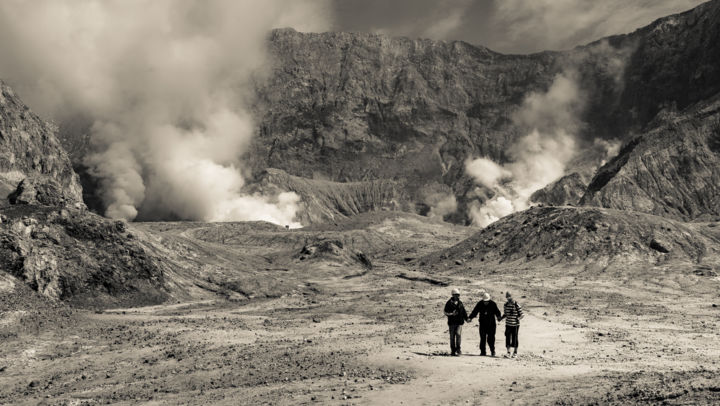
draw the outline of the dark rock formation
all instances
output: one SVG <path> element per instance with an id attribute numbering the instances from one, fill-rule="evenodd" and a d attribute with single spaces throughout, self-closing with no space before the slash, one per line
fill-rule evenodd
<path id="1" fill-rule="evenodd" d="M 372 269 L 372 263 L 368 257 L 362 252 L 347 247 L 339 240 L 326 240 L 317 241 L 308 245 L 303 246 L 299 254 L 296 256 L 298 260 L 303 261 L 318 259 L 323 258 L 346 263 L 358 263 L 366 269 Z"/>
<path id="2" fill-rule="evenodd" d="M 686 12 L 662 18 L 630 34 L 612 37 L 608 39 L 611 45 L 622 47 L 626 46 L 633 47 L 634 51 L 624 71 L 624 88 L 616 104 L 609 111 L 604 125 L 610 129 L 641 128 L 655 117 L 661 110 L 671 107 L 681 111 L 698 102 L 711 97 L 720 92 L 720 1 L 712 0 Z"/>
<path id="3" fill-rule="evenodd" d="M 149 252 L 147 243 L 140 240 L 126 228 L 126 223 L 108 220 L 88 212 L 82 201 L 82 191 L 67 154 L 55 137 L 55 127 L 41 120 L 26 107 L 8 86 L 0 82 L 0 194 L 0 272 L 2 277 L 23 280 L 29 288 L 52 301 L 61 300 L 83 306 L 107 306 L 152 304 L 162 302 L 168 294 L 164 286 L 164 273 L 160 260 Z"/>
<path id="4" fill-rule="evenodd" d="M 0 81 L 0 207 L 8 204 L 8 197 L 11 193 L 15 195 L 14 199 L 23 202 L 53 205 L 57 204 L 82 205 L 82 192 L 77 176 L 73 171 L 70 160 L 55 136 L 56 128 L 39 118 L 21 101 L 10 87 Z"/>
<path id="5" fill-rule="evenodd" d="M 461 243 L 423 259 L 424 263 L 440 263 L 450 266 L 451 261 L 460 260 L 469 266 L 485 263 L 516 261 L 530 262 L 539 261 L 550 265 L 559 263 L 596 264 L 626 264 L 635 262 L 649 264 L 673 260 L 678 260 L 690 263 L 699 263 L 706 257 L 715 257 L 718 253 L 719 241 L 716 235 L 702 232 L 690 225 L 656 216 L 641 213 L 598 208 L 536 207 L 523 212 L 516 213 L 501 219 Z"/>
<path id="6" fill-rule="evenodd" d="M 99 306 L 138 305 L 159 303 L 167 297 L 167 292 L 163 286 L 164 274 L 159 260 L 149 253 L 144 243 L 127 230 L 123 222 L 107 220 L 84 210 L 62 209 L 24 205 L 4 209 L 3 216 L 7 219 L 0 224 L 0 269 L 25 282 L 34 290 L 51 299 L 66 301 L 83 306 Z"/>
<path id="7" fill-rule="evenodd" d="M 576 205 L 582 197 L 586 189 L 588 183 L 577 171 L 567 175 L 532 194 L 530 199 L 532 202 L 555 206 L 570 205 Z"/>
<path id="8" fill-rule="evenodd" d="M 270 52 L 275 62 L 273 74 L 258 90 L 257 115 L 261 117 L 259 133 L 246 160 L 256 171 L 270 167 L 283 169 L 292 175 L 310 178 L 319 176 L 332 181 L 348 182 L 385 179 L 397 181 L 412 201 L 422 202 L 430 184 L 456 185 L 464 176 L 464 161 L 470 156 L 490 156 L 505 162 L 507 147 L 522 133 L 513 128 L 510 115 L 528 92 L 546 88 L 560 69 L 552 52 L 528 56 L 508 56 L 466 43 L 395 38 L 370 34 L 344 33 L 307 34 L 286 29 L 273 31 L 269 41 Z"/>
<path id="9" fill-rule="evenodd" d="M 626 139 L 647 125 L 659 112 L 671 105 L 680 110 L 720 92 L 720 1 L 712 1 L 688 12 L 661 19 L 632 33 L 616 36 L 565 52 L 548 52 L 529 55 L 502 55 L 482 47 L 455 41 L 437 41 L 390 38 L 381 35 L 340 33 L 306 34 L 287 29 L 272 32 L 268 46 L 276 64 L 269 80 L 258 89 L 257 112 L 262 121 L 248 160 L 253 168 L 279 167 L 292 175 L 342 181 L 397 179 L 412 201 L 420 202 L 429 184 L 448 185 L 457 197 L 461 211 L 472 196 L 467 196 L 470 184 L 464 174 L 463 161 L 472 156 L 487 156 L 500 163 L 507 161 L 507 147 L 528 130 L 515 127 L 511 118 L 527 93 L 546 90 L 556 74 L 569 67 L 578 71 L 580 84 L 589 99 L 582 118 L 585 124 L 580 135 L 581 144 L 596 137 Z M 570 176 L 546 190 L 544 196 L 553 204 L 577 202 L 581 193 L 578 179 Z"/>
<path id="10" fill-rule="evenodd" d="M 703 103 L 681 114 L 668 114 L 652 129 L 636 137 L 625 145 L 618 156 L 601 168 L 591 182 L 585 195 L 582 199 L 581 204 L 637 211 L 686 220 L 720 217 L 720 99 L 707 103 Z"/>

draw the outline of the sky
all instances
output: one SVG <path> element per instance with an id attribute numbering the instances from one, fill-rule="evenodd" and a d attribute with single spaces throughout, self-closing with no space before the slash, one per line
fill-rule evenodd
<path id="1" fill-rule="evenodd" d="M 334 0 L 330 4 L 333 30 L 383 33 L 388 35 L 447 40 L 461 40 L 476 45 L 482 45 L 499 52 L 510 53 L 528 53 L 546 50 L 558 50 L 567 49 L 593 41 L 609 35 L 627 33 L 646 25 L 660 17 L 688 10 L 704 2 L 703 0 L 432 0 Z"/>

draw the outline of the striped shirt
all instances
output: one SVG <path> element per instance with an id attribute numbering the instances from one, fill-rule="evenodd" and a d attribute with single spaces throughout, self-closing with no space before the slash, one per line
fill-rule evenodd
<path id="1" fill-rule="evenodd" d="M 504 305 L 504 313 L 503 317 L 506 321 L 506 326 L 520 326 L 520 321 L 523 317 L 523 313 L 522 308 L 519 303 L 515 302 L 507 301 Z"/>

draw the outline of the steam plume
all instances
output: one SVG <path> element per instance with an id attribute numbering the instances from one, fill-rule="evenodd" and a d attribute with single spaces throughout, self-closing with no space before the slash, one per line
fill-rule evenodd
<path id="1" fill-rule="evenodd" d="M 454 195 L 450 193 L 445 194 L 443 193 L 437 193 L 429 197 L 428 201 L 431 207 L 428 213 L 428 217 L 435 217 L 442 218 L 447 215 L 453 213 L 457 210 L 457 201 Z"/>
<path id="2" fill-rule="evenodd" d="M 579 114 L 585 102 L 585 97 L 579 88 L 575 71 L 567 71 L 556 76 L 547 92 L 530 94 L 514 117 L 515 124 L 522 128 L 530 129 L 529 133 L 512 146 L 509 152 L 511 162 L 504 165 L 500 165 L 486 158 L 480 158 L 466 162 L 466 172 L 480 184 L 494 191 L 494 196 L 483 205 L 473 202 L 470 206 L 470 214 L 474 224 L 484 227 L 500 218 L 517 211 L 528 208 L 531 194 L 564 174 L 566 165 L 576 153 L 575 136 L 581 125 Z"/>
<path id="3" fill-rule="evenodd" d="M 244 184 L 242 163 L 237 160 L 246 149 L 255 128 L 247 110 L 253 81 L 260 80 L 267 63 L 263 43 L 270 28 L 289 25 L 302 30 L 325 30 L 328 25 L 324 2 L 305 0 L 215 0 L 35 1 L 29 2 L 8 0 L 0 3 L 0 75 L 12 80 L 33 108 L 58 120 L 80 114 L 93 118 L 92 141 L 95 152 L 86 158 L 92 174 L 101 179 L 103 199 L 107 206 L 106 216 L 133 219 L 139 214 L 147 218 L 177 217 L 198 220 L 263 220 L 293 225 L 298 197 L 291 193 L 274 196 L 243 195 L 240 191 Z"/>

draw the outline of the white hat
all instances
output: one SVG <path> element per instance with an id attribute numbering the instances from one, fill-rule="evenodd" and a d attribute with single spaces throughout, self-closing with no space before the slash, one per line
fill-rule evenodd
<path id="1" fill-rule="evenodd" d="M 460 295 L 460 292 L 458 288 L 454 288 L 452 291 L 452 295 Z"/>
<path id="2" fill-rule="evenodd" d="M 483 301 L 488 301 L 490 300 L 490 296 L 489 293 L 485 292 L 483 295 Z"/>

